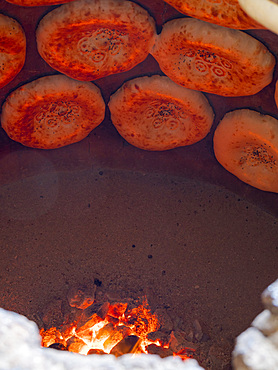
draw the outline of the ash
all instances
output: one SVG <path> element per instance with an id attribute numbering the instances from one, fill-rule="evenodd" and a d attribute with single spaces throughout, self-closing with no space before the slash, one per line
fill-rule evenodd
<path id="1" fill-rule="evenodd" d="M 262 302 L 265 308 L 253 321 L 248 329 L 238 336 L 233 353 L 233 367 L 237 370 L 278 370 L 278 279 L 262 292 Z"/>

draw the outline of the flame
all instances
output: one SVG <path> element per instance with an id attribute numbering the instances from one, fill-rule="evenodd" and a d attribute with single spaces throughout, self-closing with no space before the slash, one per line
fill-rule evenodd
<path id="1" fill-rule="evenodd" d="M 42 346 L 47 347 L 54 346 L 58 348 L 85 355 L 92 354 L 114 354 L 116 357 L 126 353 L 132 353 L 137 354 L 144 353 L 148 354 L 148 346 L 151 344 L 165 349 L 169 348 L 169 343 L 162 345 L 159 339 L 154 341 L 148 339 L 148 334 L 156 331 L 161 327 L 157 315 L 152 313 L 146 301 L 143 301 L 143 303 L 129 310 L 127 303 L 116 303 L 110 305 L 106 315 L 103 319 L 95 312 L 90 316 L 87 321 L 82 318 L 70 324 L 61 325 L 59 328 L 53 327 L 47 330 L 41 329 L 40 332 L 42 339 Z M 183 359 L 187 359 L 186 349 L 172 354 L 179 356 Z"/>

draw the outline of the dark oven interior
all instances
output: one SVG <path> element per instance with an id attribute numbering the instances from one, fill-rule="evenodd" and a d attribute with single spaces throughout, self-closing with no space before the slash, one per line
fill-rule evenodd
<path id="1" fill-rule="evenodd" d="M 215 121 L 211 133 L 199 143 L 165 152 L 147 152 L 131 146 L 122 139 L 111 124 L 108 111 L 104 122 L 83 141 L 60 149 L 44 150 L 31 149 L 11 141 L 2 130 L 0 137 L 0 187 L 1 209 L 0 213 L 1 239 L 0 307 L 23 314 L 34 321 L 52 299 L 63 299 L 73 284 L 97 280 L 109 291 L 125 292 L 134 298 L 151 289 L 160 305 L 180 321 L 184 329 L 191 327 L 195 320 L 199 321 L 205 339 L 200 345 L 208 351 L 214 344 L 223 350 L 223 360 L 227 367 L 236 336 L 248 327 L 253 318 L 262 310 L 260 293 L 277 278 L 278 203 L 276 194 L 261 191 L 241 182 L 218 164 L 213 154 L 212 143 L 213 132 L 219 121 L 228 110 L 243 107 L 250 107 L 278 118 L 277 109 L 273 100 L 275 76 L 272 84 L 252 97 L 226 98 L 211 94 L 206 94 L 215 111 Z M 54 7 L 19 8 L 1 0 L 1 11 L 19 20 L 26 32 L 28 39 L 27 59 L 24 68 L 12 82 L 0 91 L 2 103 L 10 90 L 40 76 L 57 73 L 38 56 L 35 45 L 35 30 L 40 17 Z M 150 55 L 145 61 L 130 71 L 95 81 L 102 91 L 105 101 L 125 81 L 133 77 L 161 73 L 155 60 Z M 139 4 L 149 10 L 156 20 L 158 28 L 168 20 L 181 15 L 161 0 L 139 0 Z M 247 31 L 265 43 L 272 52 L 277 55 L 277 36 L 266 30 Z M 206 359 L 200 355 L 201 364 L 206 365 Z"/>

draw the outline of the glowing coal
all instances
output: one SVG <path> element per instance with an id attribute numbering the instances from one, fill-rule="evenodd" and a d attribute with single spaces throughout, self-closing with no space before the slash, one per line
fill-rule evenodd
<path id="1" fill-rule="evenodd" d="M 43 327 L 40 331 L 43 346 L 77 353 L 85 355 L 98 354 L 113 354 L 117 357 L 126 354 L 157 354 L 161 357 L 174 356 L 179 356 L 184 359 L 192 357 L 195 349 L 187 346 L 187 342 L 178 332 L 173 330 L 173 326 L 165 310 L 161 309 L 152 310 L 146 296 L 135 299 L 126 299 L 120 302 L 109 298 L 100 288 L 97 292 L 95 284 L 92 288 L 84 287 L 72 287 L 67 297 L 67 305 L 59 299 L 50 303 L 43 316 Z M 59 317 L 60 324 L 56 324 Z"/>

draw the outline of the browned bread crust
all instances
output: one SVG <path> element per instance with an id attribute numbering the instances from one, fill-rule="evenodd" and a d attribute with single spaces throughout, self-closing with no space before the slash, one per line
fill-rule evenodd
<path id="1" fill-rule="evenodd" d="M 192 144 L 201 140 L 209 133 L 214 117 L 213 111 L 206 98 L 202 93 L 192 90 L 187 89 L 175 83 L 165 76 L 155 75 L 151 77 L 142 77 L 136 78 L 127 82 L 115 93 L 110 97 L 109 107 L 111 114 L 111 118 L 113 123 L 122 137 L 131 144 L 142 149 L 159 151 Z"/>
<path id="2" fill-rule="evenodd" d="M 154 21 L 145 9 L 130 1 L 110 0 L 81 0 L 63 5 L 49 13 L 43 18 L 37 29 L 37 44 L 38 50 L 43 59 L 53 68 L 75 79 L 87 81 L 93 80 L 113 74 L 129 70 L 144 60 L 149 53 L 154 43 L 156 32 Z"/>
<path id="3" fill-rule="evenodd" d="M 57 148 L 77 142 L 84 138 L 97 126 L 101 123 L 104 118 L 105 110 L 105 105 L 99 89 L 93 84 L 89 82 L 81 82 L 74 80 L 62 75 L 54 75 L 40 78 L 32 82 L 22 86 L 10 94 L 3 105 L 1 119 L 2 126 L 10 138 L 27 146 L 35 148 L 48 149 Z"/>
<path id="4" fill-rule="evenodd" d="M 20 24 L 14 19 L 4 15 L 0 13 L 0 88 L 6 85 L 19 73 L 23 66 L 25 62 L 26 52 L 26 39 L 25 34 Z"/>
<path id="5" fill-rule="evenodd" d="M 238 0 L 163 0 L 176 8 L 180 12 L 187 15 L 209 22 L 223 26 L 236 29 L 262 29 L 265 27 L 257 22 L 252 18 L 245 13 L 239 4 Z M 254 0 L 248 0 L 251 2 Z"/>
<path id="6" fill-rule="evenodd" d="M 227 28 L 192 18 L 180 18 L 168 22 L 164 25 L 161 33 L 157 38 L 152 54 L 158 62 L 162 71 L 175 82 L 189 88 L 225 96 L 237 96 L 252 95 L 260 91 L 272 81 L 275 64 L 275 58 L 263 44 L 253 37 L 241 31 Z"/>

